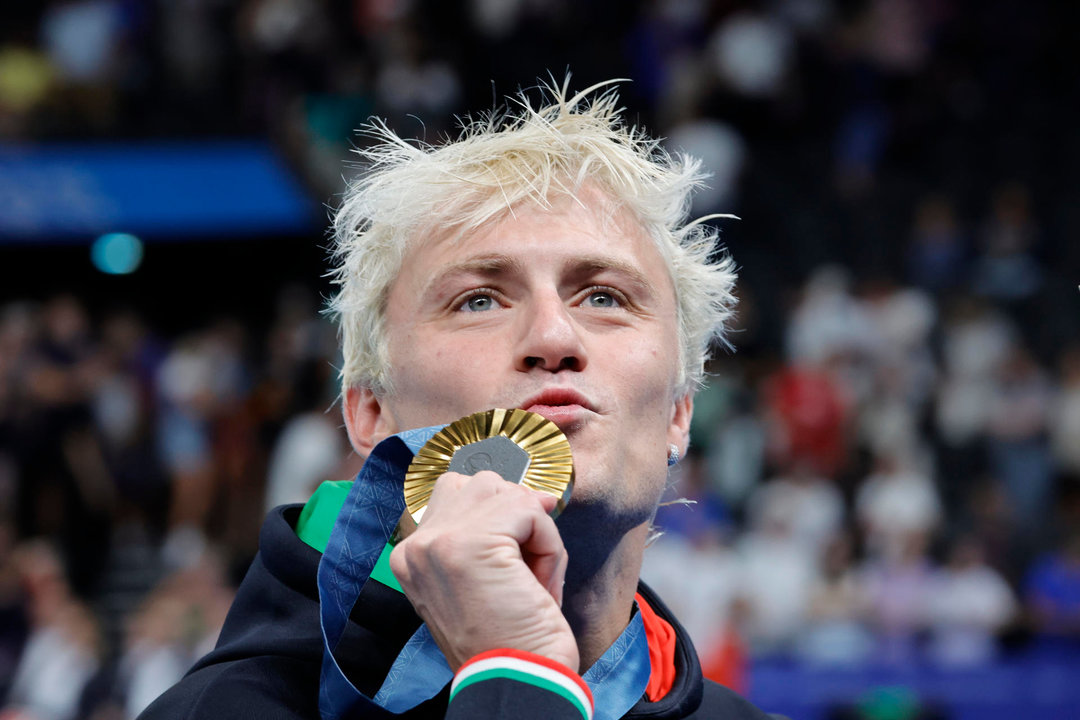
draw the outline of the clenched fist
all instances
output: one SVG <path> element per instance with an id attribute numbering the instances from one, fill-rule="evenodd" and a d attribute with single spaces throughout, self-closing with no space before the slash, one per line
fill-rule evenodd
<path id="1" fill-rule="evenodd" d="M 555 506 L 556 498 L 508 482 L 492 471 L 469 476 L 451 472 L 439 477 L 419 528 L 395 547 L 390 558 L 391 569 L 422 620 L 424 620 L 455 673 L 466 660 L 481 652 L 501 648 L 514 648 L 545 656 L 579 671 L 579 655 L 576 641 L 560 608 L 568 554 L 549 511 Z"/>

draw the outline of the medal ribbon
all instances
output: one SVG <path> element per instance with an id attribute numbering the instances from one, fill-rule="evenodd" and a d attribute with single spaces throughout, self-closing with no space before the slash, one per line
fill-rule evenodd
<path id="1" fill-rule="evenodd" d="M 324 651 L 320 682 L 319 707 L 322 720 L 340 720 L 350 714 L 377 706 L 399 715 L 436 695 L 452 680 L 453 674 L 426 625 L 422 625 L 403 647 L 374 699 L 362 694 L 345 675 L 333 653 L 345 632 L 351 610 L 404 512 L 403 479 L 413 457 L 443 425 L 402 432 L 377 444 L 361 469 L 338 516 L 319 565 L 317 577 Z M 594 719 L 618 720 L 642 697 L 650 677 L 649 652 L 642 619 L 638 611 L 618 639 L 583 676 L 595 699 Z"/>

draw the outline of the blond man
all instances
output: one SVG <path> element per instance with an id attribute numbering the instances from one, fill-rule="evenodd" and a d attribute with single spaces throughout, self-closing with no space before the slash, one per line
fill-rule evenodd
<path id="1" fill-rule="evenodd" d="M 690 194 L 702 180 L 696 160 L 666 154 L 657 143 L 622 123 L 615 93 L 607 83 L 571 96 L 566 85 L 550 88 L 538 109 L 520 98 L 500 114 L 468 122 L 459 139 L 435 147 L 406 142 L 378 124 L 367 131 L 374 143 L 361 152 L 367 169 L 346 194 L 335 219 L 338 294 L 332 304 L 341 326 L 344 419 L 353 448 L 368 460 L 356 482 L 325 485 L 305 507 L 279 507 L 267 520 L 256 559 L 215 650 L 144 715 L 148 718 L 223 717 L 235 712 L 257 717 L 578 718 L 765 718 L 738 695 L 703 679 L 694 649 L 677 621 L 638 577 L 651 522 L 672 464 L 686 451 L 694 391 L 734 304 L 732 266 L 705 225 L 685 220 Z M 381 548 L 393 531 L 403 466 L 429 431 L 488 408 L 516 408 L 536 413 L 559 426 L 572 450 L 576 484 L 566 509 L 553 521 L 555 498 L 506 481 L 493 472 L 441 475 L 416 531 Z"/>

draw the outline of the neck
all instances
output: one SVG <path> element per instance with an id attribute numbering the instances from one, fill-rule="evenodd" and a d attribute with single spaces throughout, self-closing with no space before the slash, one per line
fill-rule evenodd
<path id="1" fill-rule="evenodd" d="M 630 621 L 649 524 L 644 523 L 608 543 L 576 533 L 563 534 L 576 539 L 567 543 L 569 562 L 564 591 L 563 610 L 577 641 L 580 658 L 580 669 L 582 673 L 594 664 L 615 641 Z"/>

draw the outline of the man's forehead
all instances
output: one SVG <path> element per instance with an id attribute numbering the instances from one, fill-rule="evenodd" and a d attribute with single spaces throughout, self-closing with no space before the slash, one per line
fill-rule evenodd
<path id="1" fill-rule="evenodd" d="M 542 230 L 555 220 L 570 216 L 580 221 L 580 225 L 590 225 L 609 240 L 624 239 L 627 246 L 645 238 L 652 244 L 651 234 L 646 226 L 627 206 L 593 184 L 585 184 L 575 193 L 553 192 L 542 201 L 529 197 L 493 212 L 480 226 L 443 225 L 436 217 L 423 230 L 413 235 L 407 243 L 403 266 L 433 250 L 467 243 L 472 239 L 498 233 L 508 225 L 516 226 L 518 230 L 528 225 Z M 513 245 L 516 235 L 502 234 L 499 239 L 507 245 Z M 460 202 L 469 202 L 464 197 Z"/>

